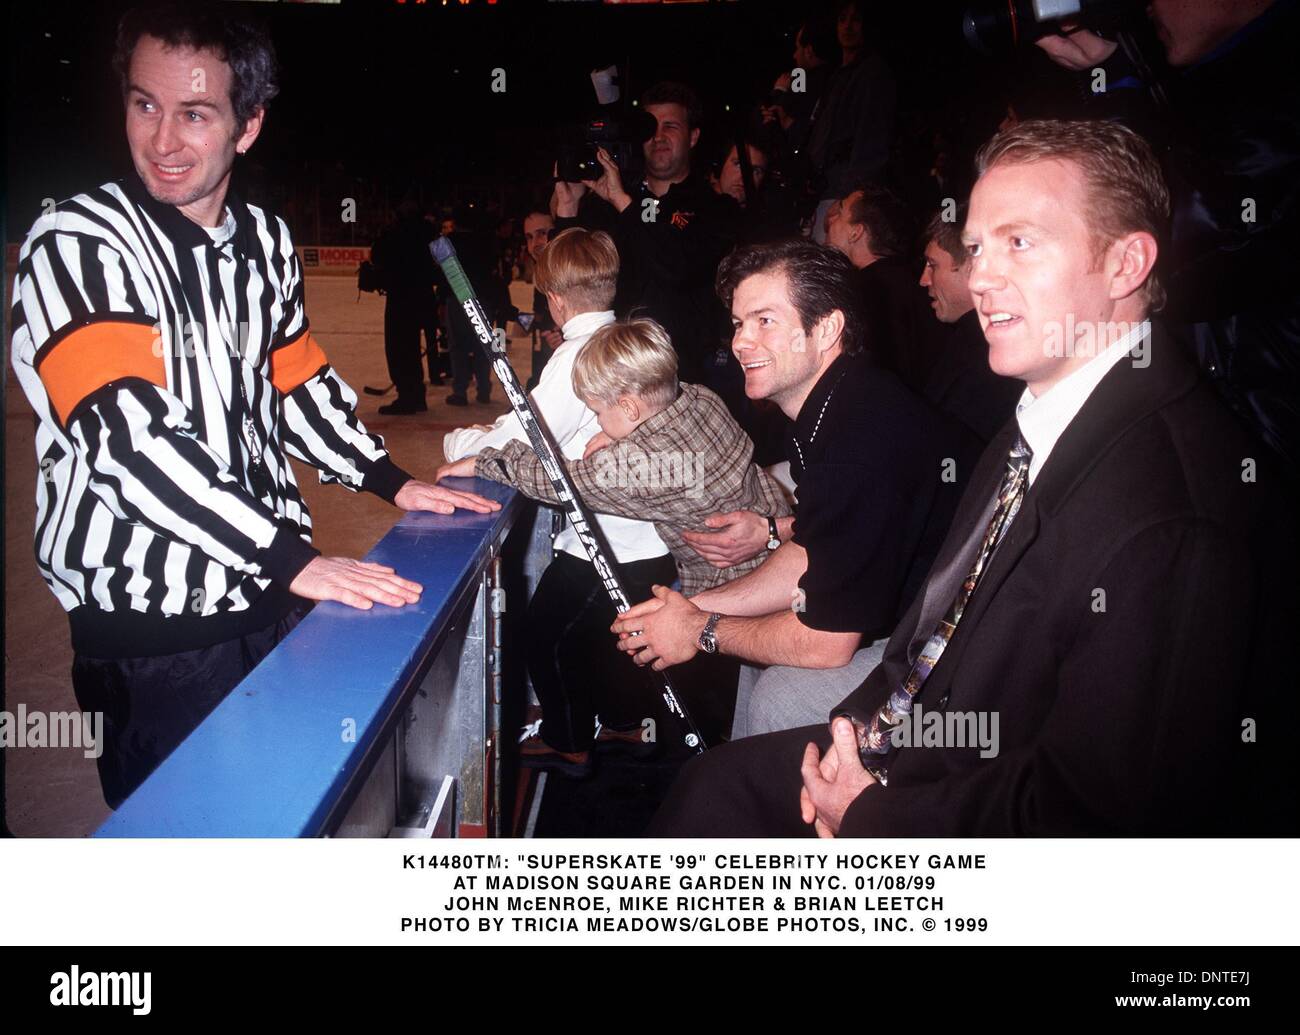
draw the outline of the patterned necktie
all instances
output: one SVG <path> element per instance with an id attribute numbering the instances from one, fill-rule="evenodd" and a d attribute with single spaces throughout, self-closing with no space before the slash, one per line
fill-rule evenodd
<path id="1" fill-rule="evenodd" d="M 968 574 L 961 584 L 952 603 L 921 650 L 902 684 L 875 713 L 867 725 L 856 723 L 860 756 L 865 767 L 883 784 L 887 784 L 887 771 L 884 761 L 891 749 L 891 734 L 912 711 L 913 702 L 945 649 L 992 555 L 1016 516 L 1025 492 L 1032 453 L 1022 437 L 1018 436 L 1007 458 L 1007 469 L 999 488 L 993 513 Z"/>

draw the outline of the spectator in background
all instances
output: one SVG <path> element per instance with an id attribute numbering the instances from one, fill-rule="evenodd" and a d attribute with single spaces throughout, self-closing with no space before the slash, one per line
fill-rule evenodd
<path id="1" fill-rule="evenodd" d="M 806 176 L 797 157 L 790 152 L 779 130 L 764 123 L 756 107 L 749 115 L 739 120 L 720 142 L 716 152 L 720 159 L 714 162 L 709 181 L 722 200 L 724 210 L 730 210 L 729 221 L 735 227 L 734 244 L 741 245 L 778 240 L 800 234 L 803 194 L 806 190 Z M 731 332 L 725 314 L 719 306 L 716 312 L 724 320 L 721 339 L 725 341 Z M 750 180 L 746 184 L 746 163 Z"/>
<path id="2" fill-rule="evenodd" d="M 420 330 L 427 325 L 429 311 L 436 306 L 434 287 L 436 264 L 428 249 L 434 237 L 431 225 L 422 217 L 417 201 L 408 196 L 398 205 L 396 221 L 377 239 L 372 249 L 372 260 L 382 276 L 386 289 L 384 319 L 385 352 L 389 375 L 397 392 L 395 401 L 379 407 L 379 413 L 385 415 L 409 415 L 427 410 L 424 376 L 420 353 Z M 429 349 L 436 353 L 436 340 L 429 339 Z"/>
<path id="3" fill-rule="evenodd" d="M 534 283 L 533 300 L 533 322 L 530 329 L 535 335 L 536 344 L 532 352 L 532 370 L 526 386 L 531 390 L 536 387 L 548 361 L 563 341 L 563 335 L 556 326 L 544 294 Z M 554 232 L 555 221 L 549 213 L 535 211 L 528 214 L 523 223 L 525 246 L 531 261 L 535 279 L 536 264 Z"/>
<path id="4" fill-rule="evenodd" d="M 825 91 L 829 76 L 841 58 L 835 23 L 830 17 L 809 18 L 797 30 L 792 58 L 795 68 L 778 76 L 769 95 L 760 109 L 763 122 L 779 126 L 791 151 L 796 152 L 805 149 L 812 126 L 815 110 Z M 802 70 L 802 90 L 794 89 L 793 70 Z"/>
<path id="5" fill-rule="evenodd" d="M 716 192 L 731 198 L 744 209 L 749 201 L 738 145 L 732 144 L 715 175 L 710 175 L 710 182 Z M 751 169 L 751 183 L 755 197 L 762 189 L 768 166 L 768 153 L 753 142 L 747 142 L 746 153 Z"/>
<path id="6" fill-rule="evenodd" d="M 606 227 L 613 234 L 622 262 L 616 308 L 624 312 L 634 309 L 657 320 L 668 332 L 679 357 L 681 379 L 714 387 L 732 358 L 718 338 L 719 304 L 713 290 L 713 277 L 719 261 L 731 248 L 736 232 L 731 208 L 723 204 L 702 173 L 692 168 L 692 157 L 699 140 L 703 111 L 695 92 L 680 83 L 664 82 L 649 88 L 640 99 L 640 107 L 656 119 L 656 132 L 643 146 L 645 173 L 642 182 L 626 189 L 619 169 L 604 148 L 596 151 L 604 171 L 599 180 L 574 183 L 556 182 L 553 201 L 558 226 Z"/>
<path id="7" fill-rule="evenodd" d="M 439 278 L 435 275 L 429 303 L 424 312 L 422 322 L 426 345 L 426 359 L 430 384 L 440 386 L 445 383 L 445 377 L 450 375 L 450 358 L 440 316 L 441 304 L 438 288 Z M 424 218 L 430 229 L 431 239 L 438 236 L 439 220 L 433 211 L 425 210 Z"/>
<path id="8" fill-rule="evenodd" d="M 824 214 L 834 200 L 845 197 L 854 182 L 880 179 L 889 158 L 895 116 L 896 92 L 894 78 L 884 59 L 869 44 L 865 23 L 865 6 L 861 0 L 842 0 L 837 9 L 837 34 L 842 54 L 840 66 L 832 73 L 823 99 L 817 109 L 808 144 L 809 157 L 825 183 L 819 208 L 814 217 L 813 234 L 818 243 L 824 241 Z"/>
<path id="9" fill-rule="evenodd" d="M 445 400 L 449 405 L 468 406 L 468 389 L 472 379 L 477 385 L 477 403 L 484 404 L 491 402 L 491 370 L 489 361 L 470 323 L 447 284 L 445 294 L 447 299 L 445 328 L 452 360 L 453 391 Z M 479 298 L 489 319 L 494 323 L 502 318 L 509 305 L 506 289 L 497 276 L 493 240 L 465 228 L 464 216 L 443 221 L 444 229 L 450 228 L 449 236 L 465 271 Z"/>
<path id="10" fill-rule="evenodd" d="M 914 237 L 909 227 L 910 217 L 904 205 L 891 191 L 867 181 L 850 189 L 826 211 L 826 243 L 846 255 L 859 274 L 867 328 L 867 347 L 876 361 L 896 374 L 915 392 L 921 395 L 935 362 L 932 319 L 924 296 L 916 284 L 915 262 L 908 252 Z"/>
<path id="11" fill-rule="evenodd" d="M 971 260 L 960 238 L 966 212 L 964 204 L 956 209 L 952 219 L 945 220 L 943 210 L 935 214 L 926 228 L 923 268 L 919 284 L 927 289 L 935 316 L 939 322 L 936 361 L 922 392 L 929 402 L 961 422 L 987 444 L 1013 415 L 1023 387 L 1020 381 L 995 374 L 988 364 L 988 348 L 969 288 Z"/>
<path id="12" fill-rule="evenodd" d="M 1293 479 L 1300 475 L 1300 253 L 1300 79 L 1293 68 L 1295 42 L 1300 34 L 1300 5 L 1292 0 L 1236 0 L 1232 3 L 1190 3 L 1185 0 L 1153 0 L 1146 9 L 1172 69 L 1162 84 L 1169 103 L 1157 108 L 1122 49 L 1086 29 L 1037 42 L 1061 66 L 1091 78 L 1099 68 L 1109 84 L 1105 92 L 1084 91 L 1099 115 L 1122 118 L 1154 142 L 1170 186 L 1173 214 L 1165 275 L 1169 302 L 1163 313 L 1177 339 L 1189 349 L 1234 413 L 1284 460 Z"/>

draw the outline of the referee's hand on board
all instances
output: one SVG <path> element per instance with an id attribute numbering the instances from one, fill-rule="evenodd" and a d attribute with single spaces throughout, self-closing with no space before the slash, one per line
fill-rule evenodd
<path id="1" fill-rule="evenodd" d="M 396 608 L 418 601 L 423 587 L 419 584 L 401 577 L 389 566 L 346 558 L 321 556 L 312 559 L 288 587 L 297 596 L 316 601 L 336 601 L 358 609 L 370 610 L 376 601 Z"/>
<path id="2" fill-rule="evenodd" d="M 405 511 L 429 511 L 441 514 L 452 514 L 456 508 L 469 510 L 479 513 L 491 513 L 501 509 L 500 503 L 474 493 L 455 490 L 411 479 L 401 489 L 394 498 L 394 504 Z"/>

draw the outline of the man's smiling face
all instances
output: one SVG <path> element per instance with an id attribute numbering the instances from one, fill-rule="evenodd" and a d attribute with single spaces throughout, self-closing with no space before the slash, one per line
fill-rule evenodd
<path id="1" fill-rule="evenodd" d="M 972 193 L 969 213 L 962 238 L 971 257 L 970 292 L 989 346 L 989 365 L 995 373 L 1024 380 L 1036 396 L 1089 358 L 1056 354 L 1048 347 L 1071 318 L 1075 325 L 1111 320 L 1114 309 L 1107 276 L 1085 218 L 1090 206 L 1084 174 L 1074 161 L 1052 159 L 1025 163 L 1004 162 L 995 165 L 979 179 Z"/>
<path id="2" fill-rule="evenodd" d="M 732 302 L 732 319 L 734 330 L 732 349 L 744 372 L 746 395 L 752 399 L 771 399 L 779 405 L 804 393 L 818 375 L 821 357 L 803 329 L 798 311 L 790 299 L 788 278 L 782 270 L 751 274 L 737 286 Z"/>
<path id="3" fill-rule="evenodd" d="M 231 101 L 231 68 L 211 50 L 166 47 L 159 39 L 142 35 L 131 56 L 126 99 L 126 131 L 134 166 L 150 194 L 158 201 L 175 206 L 200 225 L 218 226 L 237 148 L 245 151 L 257 137 L 263 119 L 260 110 L 244 127 L 237 124 Z"/>

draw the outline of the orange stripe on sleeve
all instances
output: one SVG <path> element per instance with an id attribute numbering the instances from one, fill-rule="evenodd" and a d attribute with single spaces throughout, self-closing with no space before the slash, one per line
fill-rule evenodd
<path id="1" fill-rule="evenodd" d="M 272 383 L 280 393 L 287 394 L 315 375 L 328 361 L 323 351 L 309 332 L 304 332 L 291 342 L 273 351 L 270 357 Z"/>
<path id="2" fill-rule="evenodd" d="M 94 391 L 116 380 L 133 377 L 145 379 L 163 389 L 167 386 L 164 358 L 155 328 L 138 323 L 101 321 L 77 329 L 56 344 L 38 360 L 37 370 L 56 413 L 64 424 L 77 405 Z"/>

